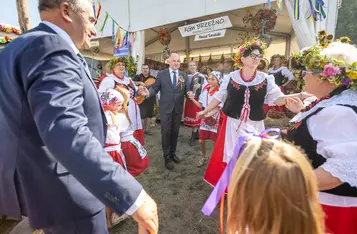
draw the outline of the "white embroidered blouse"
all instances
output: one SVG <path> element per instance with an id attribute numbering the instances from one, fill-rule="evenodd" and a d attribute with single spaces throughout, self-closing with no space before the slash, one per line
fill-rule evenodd
<path id="1" fill-rule="evenodd" d="M 348 183 L 352 186 L 357 187 L 357 114 L 351 108 L 341 105 L 357 106 L 357 91 L 347 90 L 340 94 L 329 99 L 320 102 L 309 111 L 300 113 L 293 118 L 290 122 L 297 122 L 302 120 L 319 108 L 324 107 L 324 109 L 312 116 L 306 121 L 309 132 L 312 137 L 317 143 L 317 153 L 326 158 L 326 162 L 321 165 L 323 169 L 344 182 Z M 328 205 L 349 207 L 347 206 L 357 206 L 357 197 L 347 197 L 319 192 L 320 203 Z"/>

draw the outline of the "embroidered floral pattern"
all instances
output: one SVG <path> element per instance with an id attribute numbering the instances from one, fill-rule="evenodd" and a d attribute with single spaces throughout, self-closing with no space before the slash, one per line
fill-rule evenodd
<path id="1" fill-rule="evenodd" d="M 241 86 L 241 85 L 236 82 L 232 79 L 231 78 L 231 83 L 233 87 L 234 87 L 238 90 L 240 90 Z"/>
<path id="2" fill-rule="evenodd" d="M 254 89 L 257 91 L 258 91 L 265 86 L 266 82 L 266 80 L 264 80 L 264 81 L 256 85 L 255 85 Z"/>

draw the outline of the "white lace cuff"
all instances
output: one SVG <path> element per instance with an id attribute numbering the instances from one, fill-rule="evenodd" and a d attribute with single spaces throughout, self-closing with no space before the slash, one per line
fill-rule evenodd
<path id="1" fill-rule="evenodd" d="M 350 184 L 352 186 L 357 187 L 357 160 L 355 159 L 343 158 L 330 158 L 320 167 L 322 168 L 326 171 L 330 173 L 335 177 L 339 179 L 343 182 Z"/>

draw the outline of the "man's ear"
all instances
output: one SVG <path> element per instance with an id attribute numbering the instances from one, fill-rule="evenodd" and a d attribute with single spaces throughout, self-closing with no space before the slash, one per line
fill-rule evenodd
<path id="1" fill-rule="evenodd" d="M 61 17 L 66 21 L 64 22 L 71 22 L 73 21 L 71 17 L 70 16 L 71 12 L 72 14 L 73 12 L 68 3 L 69 2 L 61 2 L 59 6 L 60 13 Z"/>

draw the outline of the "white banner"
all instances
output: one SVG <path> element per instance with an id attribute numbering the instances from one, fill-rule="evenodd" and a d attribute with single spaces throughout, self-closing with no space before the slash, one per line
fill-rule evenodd
<path id="1" fill-rule="evenodd" d="M 222 29 L 224 30 L 220 30 L 206 33 L 200 34 L 195 36 L 195 41 L 197 41 L 211 39 L 217 38 L 224 37 L 226 32 L 226 29 Z"/>
<path id="2" fill-rule="evenodd" d="M 232 24 L 228 16 L 224 16 L 222 17 L 216 18 L 209 20 L 196 23 L 179 27 L 179 30 L 183 38 L 184 37 L 190 36 L 194 35 L 201 34 L 218 30 L 232 27 Z"/>

